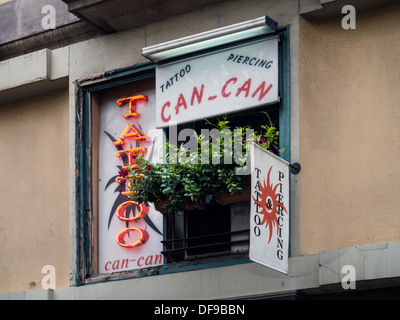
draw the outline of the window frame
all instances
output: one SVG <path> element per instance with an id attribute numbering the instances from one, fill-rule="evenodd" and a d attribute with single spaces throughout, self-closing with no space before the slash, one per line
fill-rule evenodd
<path id="1" fill-rule="evenodd" d="M 97 238 L 94 223 L 97 219 L 94 209 L 92 152 L 93 148 L 93 133 L 92 94 L 97 92 L 133 82 L 155 77 L 156 63 L 150 62 L 107 72 L 100 75 L 76 81 L 75 86 L 75 186 L 74 194 L 75 208 L 75 233 L 72 237 L 75 244 L 75 282 L 77 286 L 111 280 L 117 280 L 161 274 L 165 274 L 245 263 L 251 262 L 248 257 L 228 260 L 203 263 L 185 261 L 171 265 L 166 264 L 159 266 L 144 269 L 123 271 L 111 274 L 100 274 L 96 273 Z M 280 98 L 279 115 L 279 126 L 280 130 L 279 149 L 285 146 L 285 150 L 280 155 L 283 159 L 290 162 L 290 42 L 290 27 L 286 25 L 273 34 L 260 37 L 264 38 L 279 35 L 279 94 Z M 221 49 L 220 47 L 208 50 L 212 52 Z M 233 47 L 240 43 L 235 43 L 225 47 Z"/>

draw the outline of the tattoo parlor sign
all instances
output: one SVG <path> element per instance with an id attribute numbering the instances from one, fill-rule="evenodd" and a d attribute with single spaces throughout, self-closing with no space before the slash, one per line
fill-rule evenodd
<path id="1" fill-rule="evenodd" d="M 204 119 L 259 106 L 279 102 L 278 87 L 278 37 L 228 49 L 175 63 L 158 66 L 156 72 L 156 94 L 157 102 L 156 123 L 159 128 L 166 127 L 171 124 L 177 124 L 191 122 L 198 119 Z"/>
<path id="2" fill-rule="evenodd" d="M 163 219 L 161 214 L 155 210 L 152 204 L 148 207 L 142 203 L 137 203 L 129 199 L 130 189 L 128 177 L 130 166 L 135 165 L 136 155 L 142 155 L 152 163 L 160 161 L 159 157 L 163 142 L 163 133 L 161 129 L 155 129 L 155 96 L 154 89 L 142 92 L 120 96 L 103 101 L 100 107 L 99 154 L 99 181 L 98 188 L 99 220 L 98 226 L 99 244 L 99 273 L 108 273 L 152 267 L 163 263 L 162 246 Z"/>
<path id="3" fill-rule="evenodd" d="M 289 230 L 289 163 L 268 151 L 253 143 L 251 151 L 252 157 L 251 189 L 252 188 L 250 219 L 250 244 L 249 255 L 250 259 L 271 268 L 281 272 L 287 274 L 288 270 Z"/>

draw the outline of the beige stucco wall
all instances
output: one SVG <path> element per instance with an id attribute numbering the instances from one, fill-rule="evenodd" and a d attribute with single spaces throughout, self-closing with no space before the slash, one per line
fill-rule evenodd
<path id="1" fill-rule="evenodd" d="M 0 292 L 7 292 L 42 288 L 40 282 L 45 275 L 41 273 L 43 265 L 53 265 L 56 270 L 56 288 L 63 288 L 69 286 L 69 246 L 70 242 L 69 229 L 69 205 L 68 104 L 68 89 L 8 104 L 0 105 L 0 241 Z M 36 281 L 34 286 L 28 284 Z"/>
<path id="2" fill-rule="evenodd" d="M 400 241 L 400 167 L 399 163 L 400 153 L 400 3 L 357 14 L 356 30 L 343 30 L 340 19 L 322 22 L 300 19 L 300 84 L 300 159 L 302 164 L 300 198 L 300 247 L 303 254 L 316 253 L 320 250 L 363 244 Z"/>

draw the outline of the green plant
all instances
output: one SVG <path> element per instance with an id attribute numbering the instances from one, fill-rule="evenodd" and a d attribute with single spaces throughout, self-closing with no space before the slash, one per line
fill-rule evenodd
<path id="1" fill-rule="evenodd" d="M 214 126 L 218 132 L 226 133 L 211 137 L 207 137 L 201 134 L 195 136 L 195 150 L 189 149 L 182 145 L 176 146 L 167 141 L 165 148 L 165 159 L 164 163 L 151 164 L 141 156 L 137 156 L 135 164 L 130 167 L 128 178 L 130 183 L 131 198 L 136 201 L 147 205 L 151 202 L 163 203 L 163 210 L 169 213 L 182 210 L 187 203 L 196 203 L 202 200 L 203 196 L 217 192 L 233 194 L 243 192 L 248 183 L 249 177 L 244 175 L 236 175 L 237 168 L 245 164 L 248 151 L 248 139 L 252 140 L 264 148 L 270 150 L 277 150 L 279 133 L 269 117 L 269 124 L 262 126 L 263 131 L 259 133 L 255 132 L 249 133 L 250 126 L 232 129 L 228 120 L 219 120 Z M 241 145 L 239 152 L 231 147 L 234 140 Z M 178 162 L 171 161 L 173 152 L 177 156 Z"/>
<path id="2" fill-rule="evenodd" d="M 199 202 L 203 195 L 211 194 L 217 191 L 233 193 L 242 191 L 246 176 L 240 176 L 235 174 L 235 166 L 220 164 L 216 165 L 210 164 L 192 164 L 188 163 L 184 164 L 179 163 L 175 164 L 150 164 L 141 156 L 136 157 L 136 167 L 131 167 L 129 175 L 130 179 L 131 197 L 136 201 L 147 205 L 151 202 L 161 201 L 165 203 L 164 208 L 167 212 L 171 212 L 183 210 L 187 201 L 194 203 Z"/>
<path id="3" fill-rule="evenodd" d="M 279 153 L 283 152 L 285 148 L 284 145 L 281 150 L 279 150 L 278 139 L 279 135 L 279 131 L 277 131 L 277 129 L 273 124 L 268 114 L 269 113 L 263 112 L 268 117 L 269 123 L 268 125 L 261 125 L 261 127 L 264 131 L 257 135 L 256 139 L 256 143 L 259 143 L 261 147 L 265 149 L 270 151 L 275 150 Z"/>

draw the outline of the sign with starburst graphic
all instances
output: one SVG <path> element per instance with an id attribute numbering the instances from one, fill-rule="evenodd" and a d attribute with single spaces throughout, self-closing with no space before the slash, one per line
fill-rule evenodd
<path id="1" fill-rule="evenodd" d="M 289 230 L 289 163 L 277 156 L 253 143 L 251 151 L 252 160 L 251 186 L 252 190 L 250 220 L 250 243 L 249 256 L 251 260 L 283 273 L 287 274 L 288 270 Z"/>

